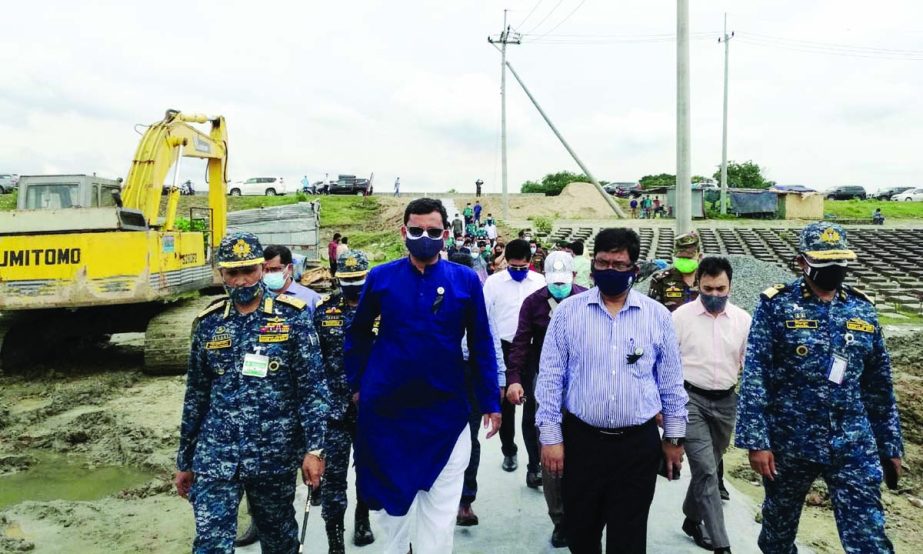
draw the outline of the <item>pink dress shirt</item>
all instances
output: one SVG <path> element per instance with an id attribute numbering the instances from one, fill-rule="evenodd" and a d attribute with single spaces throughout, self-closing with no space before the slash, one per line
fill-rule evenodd
<path id="1" fill-rule="evenodd" d="M 721 314 L 714 316 L 707 311 L 701 300 L 697 299 L 681 306 L 674 311 L 672 315 L 682 359 L 684 380 L 699 388 L 709 390 L 726 390 L 736 385 L 745 354 L 751 319 L 749 314 L 729 301 Z"/>

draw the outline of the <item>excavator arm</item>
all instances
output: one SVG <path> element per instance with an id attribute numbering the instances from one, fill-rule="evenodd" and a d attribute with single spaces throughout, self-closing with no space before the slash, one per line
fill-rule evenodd
<path id="1" fill-rule="evenodd" d="M 151 125 L 144 134 L 137 149 L 122 192 L 123 207 L 141 211 L 149 226 L 172 230 L 175 220 L 179 194 L 175 187 L 170 193 L 164 221 L 161 226 L 159 215 L 164 182 L 171 167 L 183 157 L 206 159 L 209 185 L 209 205 L 212 211 L 211 222 L 211 245 L 216 249 L 225 232 L 227 211 L 226 200 L 227 130 L 223 116 L 209 117 L 199 114 L 184 114 L 175 110 L 168 110 L 163 120 Z M 193 127 L 189 123 L 211 123 L 210 133 L 206 134 Z"/>

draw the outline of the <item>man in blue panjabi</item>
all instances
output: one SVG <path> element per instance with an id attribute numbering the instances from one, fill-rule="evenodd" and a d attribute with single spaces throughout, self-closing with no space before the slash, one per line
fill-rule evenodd
<path id="1" fill-rule="evenodd" d="M 347 330 L 344 352 L 347 376 L 358 405 L 355 462 L 359 493 L 371 510 L 378 510 L 378 522 L 383 531 L 384 553 L 405 554 L 412 543 L 415 554 L 443 554 L 452 551 L 455 518 L 462 492 L 463 475 L 469 461 L 471 442 L 468 428 L 469 406 L 461 342 L 467 331 L 477 408 L 491 426 L 487 438 L 496 433 L 500 425 L 497 365 L 480 282 L 471 269 L 442 260 L 439 255 L 450 226 L 445 209 L 439 200 L 420 198 L 407 204 L 401 234 L 411 255 L 370 270 L 353 322 Z M 377 338 L 373 331 L 375 318 L 381 316 Z M 415 521 L 416 537 L 410 540 L 411 519 Z"/>

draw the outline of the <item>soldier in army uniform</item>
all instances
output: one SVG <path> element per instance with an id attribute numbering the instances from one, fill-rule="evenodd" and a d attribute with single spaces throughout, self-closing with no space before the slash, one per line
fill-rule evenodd
<path id="1" fill-rule="evenodd" d="M 216 256 L 228 296 L 216 302 L 200 314 L 194 327 L 180 435 L 175 482 L 178 493 L 192 502 L 196 524 L 195 553 L 233 552 L 239 501 L 246 491 L 263 553 L 291 553 L 298 548 L 297 527 L 293 505 L 295 492 L 294 470 L 300 465 L 305 482 L 317 487 L 324 469 L 323 450 L 330 398 L 324 375 L 317 334 L 303 301 L 284 295 L 273 298 L 262 283 L 263 249 L 256 237 L 248 233 L 233 233 L 223 238 Z"/>
<path id="2" fill-rule="evenodd" d="M 337 260 L 337 275 L 342 293 L 323 298 L 315 312 L 314 319 L 320 340 L 332 402 L 328 421 L 325 448 L 327 455 L 327 470 L 322 498 L 323 507 L 322 514 L 325 521 L 330 554 L 344 553 L 344 519 L 347 506 L 347 477 L 352 443 L 355 436 L 357 409 L 352 399 L 343 364 L 343 348 L 345 331 L 353 319 L 369 267 L 367 256 L 360 250 L 352 250 L 341 255 Z M 365 546 L 375 541 L 370 527 L 368 506 L 357 496 L 353 543 L 358 546 Z"/>
<path id="3" fill-rule="evenodd" d="M 806 226 L 800 237 L 798 263 L 805 275 L 790 284 L 774 286 L 764 291 L 753 318 L 739 398 L 735 445 L 749 450 L 750 466 L 764 477 L 765 499 L 762 510 L 763 524 L 758 543 L 763 553 L 796 553 L 794 542 L 805 496 L 814 480 L 820 475 L 828 486 L 842 546 L 849 553 L 894 552 L 886 534 L 880 488 L 883 472 L 899 475 L 903 446 L 889 359 L 874 305 L 862 292 L 843 284 L 848 262 L 857 256 L 848 248 L 845 229 L 823 221 Z"/>
<path id="4" fill-rule="evenodd" d="M 699 235 L 694 231 L 676 237 L 674 244 L 674 257 L 672 267 L 659 272 L 652 276 L 648 295 L 662 304 L 672 312 L 681 305 L 696 300 L 698 296 L 698 289 L 695 282 L 695 276 L 701 256 Z"/>

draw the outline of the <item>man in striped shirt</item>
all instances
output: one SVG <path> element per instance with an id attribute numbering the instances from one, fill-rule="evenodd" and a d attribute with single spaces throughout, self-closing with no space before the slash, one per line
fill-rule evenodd
<path id="1" fill-rule="evenodd" d="M 681 467 L 687 414 L 679 349 L 670 313 L 662 305 L 630 288 L 638 272 L 640 239 L 633 230 L 612 228 L 601 231 L 595 240 L 592 273 L 596 287 L 562 302 L 552 316 L 542 352 L 535 394 L 539 407 L 536 417 L 542 445 L 542 464 L 550 473 L 562 476 L 566 533 L 572 553 L 599 552 L 602 528 L 607 527 L 607 550 L 638 554 L 646 551 L 647 520 L 660 460 L 664 459 L 668 479 Z M 654 419 L 658 413 L 663 413 L 664 437 L 662 441 Z"/>

